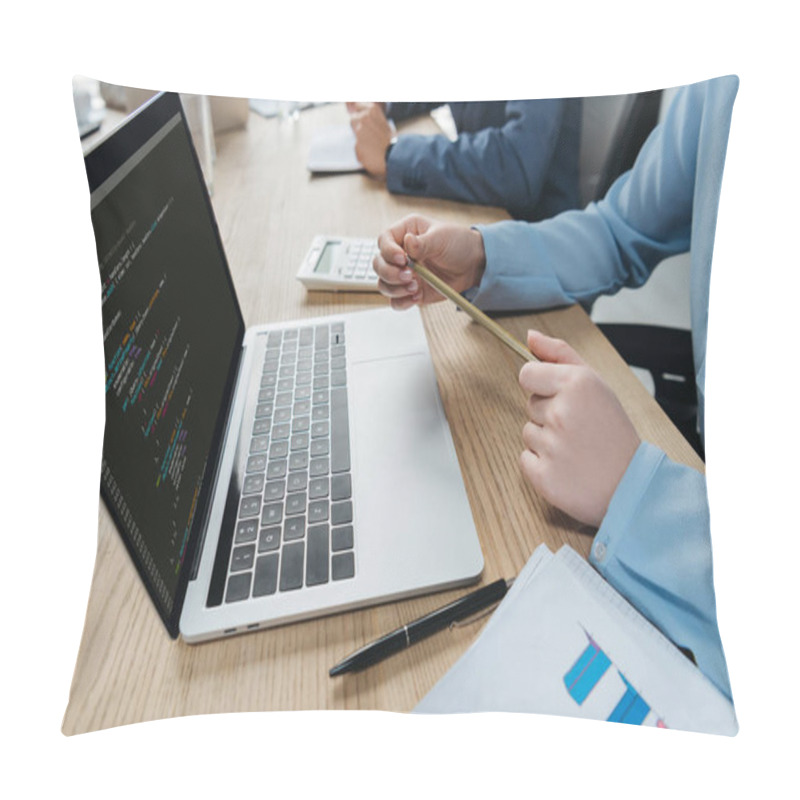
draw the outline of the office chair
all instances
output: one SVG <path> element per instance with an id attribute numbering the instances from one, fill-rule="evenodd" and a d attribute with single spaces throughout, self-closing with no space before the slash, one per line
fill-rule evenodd
<path id="1" fill-rule="evenodd" d="M 658 90 L 630 95 L 603 96 L 584 98 L 583 103 L 579 172 L 581 201 L 584 205 L 591 201 L 603 198 L 614 180 L 624 172 L 631 168 L 645 140 L 658 121 L 661 103 L 662 92 Z"/>
<path id="2" fill-rule="evenodd" d="M 655 399 L 699 455 L 704 459 L 704 449 L 697 431 L 697 398 L 691 334 L 689 330 L 663 326 L 623 323 L 599 323 L 598 327 L 630 366 L 646 370 L 651 374 L 655 388 Z M 581 165 L 581 193 L 585 202 L 602 199 L 616 178 L 632 167 L 642 145 L 659 120 L 662 92 L 658 91 L 615 97 L 588 98 L 584 100 L 584 130 L 582 134 Z"/>

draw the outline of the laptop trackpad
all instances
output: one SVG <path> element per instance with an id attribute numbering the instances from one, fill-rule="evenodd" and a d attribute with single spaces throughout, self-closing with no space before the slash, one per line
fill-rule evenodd
<path id="1" fill-rule="evenodd" d="M 359 560 L 370 569 L 380 566 L 379 574 L 407 588 L 409 583 L 441 582 L 479 575 L 483 561 L 474 531 L 474 525 L 457 458 L 439 394 L 432 363 L 427 353 L 395 357 L 351 366 L 349 393 L 354 484 Z"/>

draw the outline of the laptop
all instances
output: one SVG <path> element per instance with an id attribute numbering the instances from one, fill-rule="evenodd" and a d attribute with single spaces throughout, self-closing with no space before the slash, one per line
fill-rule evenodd
<path id="1" fill-rule="evenodd" d="M 479 579 L 483 559 L 419 313 L 380 309 L 245 328 L 214 216 L 178 94 L 158 94 L 85 155 L 100 276 L 106 379 L 106 411 L 100 493 L 170 637 L 199 642 L 457 586 Z"/>

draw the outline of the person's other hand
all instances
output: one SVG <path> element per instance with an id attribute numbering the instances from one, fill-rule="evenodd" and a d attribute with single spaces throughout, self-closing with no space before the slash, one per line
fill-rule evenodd
<path id="1" fill-rule="evenodd" d="M 527 411 L 529 419 L 523 429 L 524 450 L 521 456 L 521 468 L 526 478 L 545 499 L 579 521 L 599 528 L 618 484 L 631 461 L 640 443 L 640 438 L 617 398 L 605 382 L 565 342 L 534 331 L 528 331 L 528 346 L 542 363 L 527 363 L 520 371 L 519 383 L 529 396 Z"/>
<path id="2" fill-rule="evenodd" d="M 345 103 L 348 114 L 352 115 L 357 114 L 368 109 L 373 106 L 377 106 L 385 115 L 386 111 L 386 103 L 380 102 L 348 102 Z"/>
<path id="3" fill-rule="evenodd" d="M 350 116 L 350 123 L 356 138 L 355 152 L 357 158 L 369 174 L 382 179 L 386 174 L 386 151 L 392 139 L 393 131 L 384 113 L 384 104 L 376 103 L 346 103 L 347 109 Z"/>
<path id="4" fill-rule="evenodd" d="M 373 267 L 379 278 L 378 288 L 383 295 L 389 298 L 394 309 L 405 309 L 415 304 L 435 302 L 444 299 L 442 295 L 427 284 L 408 267 L 408 258 L 432 270 L 456 290 L 462 292 L 479 283 L 485 266 L 485 253 L 481 234 L 476 230 L 465 226 L 437 222 L 418 215 L 411 215 L 401 220 L 378 237 L 379 253 L 373 260 Z"/>

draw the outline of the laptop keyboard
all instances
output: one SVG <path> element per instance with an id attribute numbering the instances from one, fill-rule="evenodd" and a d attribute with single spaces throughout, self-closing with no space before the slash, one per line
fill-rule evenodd
<path id="1" fill-rule="evenodd" d="M 233 542 L 224 601 L 233 602 L 353 578 L 355 573 L 352 494 L 347 399 L 344 322 L 269 332 Z"/>

